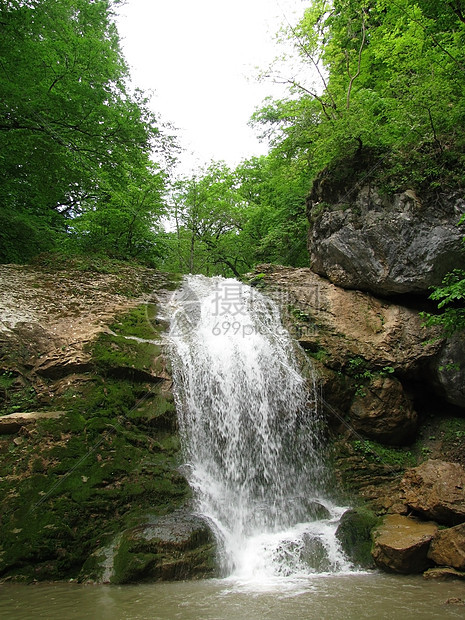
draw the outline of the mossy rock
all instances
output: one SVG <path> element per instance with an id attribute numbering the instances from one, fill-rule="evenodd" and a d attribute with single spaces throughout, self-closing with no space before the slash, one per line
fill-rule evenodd
<path id="1" fill-rule="evenodd" d="M 336 532 L 336 536 L 341 544 L 342 549 L 351 562 L 363 568 L 376 568 L 371 554 L 372 546 L 372 532 L 379 522 L 379 518 L 371 511 L 365 508 L 355 508 L 347 511 L 343 514 Z"/>
<path id="2" fill-rule="evenodd" d="M 183 580 L 218 576 L 218 566 L 216 560 L 217 549 L 214 535 L 209 525 L 205 519 L 186 510 L 181 509 L 165 516 L 154 518 L 149 522 L 124 531 L 120 534 L 106 547 L 95 552 L 85 564 L 80 576 L 81 581 L 109 582 L 115 584 Z"/>

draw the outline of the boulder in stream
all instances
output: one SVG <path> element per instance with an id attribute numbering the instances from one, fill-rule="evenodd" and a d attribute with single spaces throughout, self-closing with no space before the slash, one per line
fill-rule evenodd
<path id="1" fill-rule="evenodd" d="M 183 580 L 216 576 L 216 545 L 213 533 L 205 518 L 181 509 L 168 515 L 124 531 L 117 536 L 110 545 L 95 552 L 84 566 L 80 579 L 116 584 Z"/>
<path id="2" fill-rule="evenodd" d="M 437 565 L 451 567 L 460 571 L 465 571 L 465 522 L 454 527 L 447 529 L 438 531 L 432 542 L 428 555 Z"/>
<path id="3" fill-rule="evenodd" d="M 432 522 L 422 522 L 416 519 L 405 516 L 392 514 L 385 516 L 382 523 L 374 532 L 374 544 L 372 553 L 374 561 L 378 567 L 388 572 L 408 574 L 413 573 L 421 573 L 433 564 L 428 557 L 428 552 L 431 541 L 437 532 L 438 528 L 437 524 Z"/>
<path id="4" fill-rule="evenodd" d="M 351 562 L 363 568 L 374 568 L 374 562 L 371 554 L 372 544 L 371 533 L 374 527 L 378 524 L 379 520 L 373 512 L 366 508 L 354 508 L 346 511 L 342 516 L 336 532 L 336 536 L 339 541 L 344 552 Z"/>

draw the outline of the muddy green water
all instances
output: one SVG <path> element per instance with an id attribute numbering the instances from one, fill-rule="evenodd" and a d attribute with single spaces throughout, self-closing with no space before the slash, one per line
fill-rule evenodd
<path id="1" fill-rule="evenodd" d="M 272 584 L 251 586 L 228 580 L 218 580 L 130 586 L 96 586 L 72 584 L 0 585 L 0 619 L 5 620 L 28 620 L 38 618 L 53 620 L 91 619 L 100 620 L 175 620 L 260 620 L 268 619 L 317 620 L 362 619 L 428 619 L 465 618 L 465 606 L 452 601 L 459 599 L 465 600 L 465 582 L 431 582 L 415 576 L 401 577 L 375 573 L 317 577 L 290 583 L 282 580 Z"/>

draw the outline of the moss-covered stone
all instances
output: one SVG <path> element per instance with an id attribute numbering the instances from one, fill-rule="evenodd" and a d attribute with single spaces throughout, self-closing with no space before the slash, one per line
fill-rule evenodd
<path id="1" fill-rule="evenodd" d="M 370 510 L 366 508 L 357 508 L 346 511 L 342 516 L 338 528 L 336 532 L 336 536 L 340 542 L 343 550 L 352 563 L 363 568 L 374 568 L 375 566 L 371 553 L 372 549 L 372 532 L 379 522 L 379 518 Z"/>
<path id="2" fill-rule="evenodd" d="M 151 522 L 126 530 L 117 536 L 106 548 L 98 550 L 85 564 L 79 579 L 108 582 L 118 584 L 149 581 L 178 580 L 209 577 L 217 575 L 216 552 L 216 543 L 210 527 L 204 519 L 185 510 L 179 510 L 163 517 L 152 518 Z"/>

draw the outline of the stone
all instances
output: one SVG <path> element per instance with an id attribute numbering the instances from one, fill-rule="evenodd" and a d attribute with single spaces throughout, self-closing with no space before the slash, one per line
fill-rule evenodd
<path id="1" fill-rule="evenodd" d="M 429 569 L 423 573 L 423 578 L 430 580 L 438 580 L 465 579 L 465 572 L 461 572 L 449 567 L 435 567 Z"/>
<path id="2" fill-rule="evenodd" d="M 354 564 L 363 568 L 374 568 L 374 562 L 371 554 L 372 544 L 372 540 L 371 533 L 379 521 L 378 517 L 370 510 L 364 508 L 348 509 L 341 517 L 340 522 L 336 531 L 336 538 L 338 539 L 345 554 Z"/>
<path id="3" fill-rule="evenodd" d="M 437 523 L 429 522 L 423 522 L 413 518 L 401 515 L 385 515 L 382 524 L 374 531 L 374 541 L 372 554 L 375 562 L 378 567 L 389 572 L 406 574 L 423 572 L 433 564 L 428 557 L 429 546 L 438 529 Z"/>
<path id="4" fill-rule="evenodd" d="M 217 576 L 216 553 L 216 544 L 214 535 L 210 525 L 204 517 L 190 513 L 182 508 L 150 523 L 146 523 L 121 532 L 109 547 L 96 551 L 84 566 L 81 579 L 88 578 L 89 566 L 93 567 L 90 572 L 94 580 L 116 584 L 181 580 Z M 95 578 L 100 572 L 100 578 Z"/>
<path id="5" fill-rule="evenodd" d="M 458 597 L 451 597 L 445 601 L 445 604 L 449 604 L 461 606 L 465 606 L 465 601 Z"/>
<path id="6" fill-rule="evenodd" d="M 437 390 L 446 401 L 459 407 L 465 408 L 465 334 L 463 331 L 457 333 L 446 339 L 440 352 L 433 362 L 433 374 L 434 380 L 437 386 Z"/>
<path id="7" fill-rule="evenodd" d="M 92 369 L 91 362 L 91 355 L 79 350 L 64 351 L 56 350 L 42 357 L 34 369 L 37 374 L 43 377 L 51 379 L 59 379 L 72 374 L 79 374 L 88 372 Z"/>
<path id="8" fill-rule="evenodd" d="M 404 294 L 415 294 L 428 295 L 431 286 L 439 285 L 446 274 L 451 270 L 465 266 L 462 243 L 465 227 L 457 225 L 465 210 L 465 200 L 458 194 L 444 195 L 435 199 L 419 196 L 412 190 L 389 195 L 370 185 L 342 187 L 340 192 L 328 193 L 327 184 L 323 185 L 316 179 L 308 203 L 310 226 L 308 244 L 311 266 L 314 271 L 341 287 L 369 291 L 376 295 L 386 296 Z"/>
<path id="9" fill-rule="evenodd" d="M 465 571 L 465 523 L 453 527 L 445 530 L 439 530 L 432 542 L 428 555 L 428 557 L 438 565 L 451 567 L 460 571 Z"/>
<path id="10" fill-rule="evenodd" d="M 262 273 L 266 294 L 275 299 L 282 309 L 283 320 L 293 336 L 297 339 L 303 348 L 336 372 L 345 368 L 352 359 L 359 357 L 365 359 L 369 368 L 382 370 L 385 366 L 391 366 L 400 373 L 418 376 L 419 381 L 425 381 L 425 367 L 431 364 L 443 343 L 437 336 L 441 333 L 437 328 L 425 328 L 417 311 L 398 304 L 378 299 L 367 293 L 349 290 L 336 286 L 306 268 L 289 268 L 275 265 L 261 264 L 256 267 L 257 272 Z"/>
<path id="11" fill-rule="evenodd" d="M 331 516 L 330 511 L 323 505 L 319 502 L 314 500 L 310 500 L 306 505 L 306 510 L 307 516 L 309 520 L 320 520 L 329 519 Z"/>
<path id="12" fill-rule="evenodd" d="M 414 437 L 417 426 L 417 415 L 411 403 L 404 393 L 402 385 L 398 379 L 388 376 L 379 376 L 373 378 L 367 387 L 362 389 L 360 393 L 355 396 L 349 411 L 349 419 L 354 430 L 381 443 L 393 445 L 401 445 L 408 444 Z"/>
<path id="13" fill-rule="evenodd" d="M 50 419 L 57 419 L 65 415 L 65 411 L 40 411 L 36 412 L 18 412 L 1 416 L 0 417 L 0 434 L 13 434 L 19 431 L 24 426 L 32 425 L 41 420 Z"/>
<path id="14" fill-rule="evenodd" d="M 460 464 L 431 459 L 418 466 L 407 470 L 402 481 L 402 485 L 406 503 L 411 509 L 429 519 L 433 519 L 439 523 L 451 526 L 465 522 L 465 470 Z"/>

